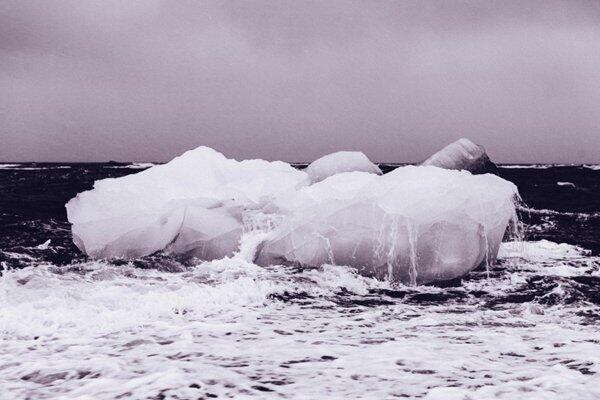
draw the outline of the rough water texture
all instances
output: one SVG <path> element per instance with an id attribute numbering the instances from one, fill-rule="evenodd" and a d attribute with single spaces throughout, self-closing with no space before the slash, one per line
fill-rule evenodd
<path id="1" fill-rule="evenodd" d="M 76 245 L 87 254 L 98 258 L 146 256 L 158 251 L 210 261 L 232 255 L 248 244 L 244 237 L 252 232 L 254 250 L 249 249 L 260 265 L 294 264 L 316 267 L 327 263 L 358 268 L 361 274 L 396 281 L 419 283 L 448 280 L 459 277 L 483 263 L 489 264 L 495 259 L 499 245 L 511 220 L 516 222 L 515 201 L 517 189 L 513 184 L 494 175 L 473 175 L 465 171 L 446 170 L 431 166 L 406 166 L 382 176 L 380 169 L 359 152 L 338 152 L 321 158 L 308 165 L 306 174 L 285 163 L 260 160 L 235 161 L 207 147 L 198 147 L 169 162 L 123 178 L 97 181 L 93 190 L 81 193 L 67 203 L 67 212 Z"/>
<path id="2" fill-rule="evenodd" d="M 361 276 L 346 268 L 328 265 L 307 269 L 278 266 L 263 268 L 248 262 L 248 248 L 228 259 L 195 264 L 161 253 L 128 261 L 99 262 L 88 259 L 73 246 L 63 204 L 77 193 L 91 188 L 96 179 L 126 175 L 137 171 L 127 166 L 92 164 L 26 164 L 0 167 L 0 268 L 0 399 L 87 399 L 332 398 L 517 399 L 597 399 L 600 395 L 600 293 L 600 169 L 595 166 L 552 166 L 499 168 L 501 176 L 516 183 L 529 209 L 520 212 L 526 225 L 525 242 L 503 244 L 498 263 L 489 270 L 479 269 L 448 285 L 407 287 Z M 385 173 L 397 165 L 380 165 Z M 573 182 L 574 186 L 559 186 L 556 182 Z"/>

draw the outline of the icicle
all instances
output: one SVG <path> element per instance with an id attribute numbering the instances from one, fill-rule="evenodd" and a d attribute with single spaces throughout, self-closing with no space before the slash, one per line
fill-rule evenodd
<path id="1" fill-rule="evenodd" d="M 418 273 L 417 269 L 418 265 L 417 252 L 417 239 L 418 231 L 417 227 L 414 223 L 410 222 L 408 226 L 410 253 L 410 261 L 409 270 L 410 286 L 417 286 L 417 277 Z"/>
<path id="2" fill-rule="evenodd" d="M 391 283 L 394 279 L 393 278 L 394 267 L 396 256 L 396 248 L 398 232 L 398 217 L 393 215 L 390 225 L 390 231 L 388 237 L 389 246 L 386 260 L 387 262 L 387 273 L 388 279 Z"/>

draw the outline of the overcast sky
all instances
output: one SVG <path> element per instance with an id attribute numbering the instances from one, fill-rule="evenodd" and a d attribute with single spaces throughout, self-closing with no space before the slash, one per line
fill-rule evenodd
<path id="1" fill-rule="evenodd" d="M 0 161 L 46 161 L 167 160 L 195 146 L 208 145 L 232 157 L 308 161 L 334 150 L 361 150 L 375 161 L 411 162 L 420 160 L 463 135 L 486 147 L 492 159 L 499 162 L 600 162 L 600 1 L 298 1 L 104 1 L 5 1 L 0 1 Z"/>

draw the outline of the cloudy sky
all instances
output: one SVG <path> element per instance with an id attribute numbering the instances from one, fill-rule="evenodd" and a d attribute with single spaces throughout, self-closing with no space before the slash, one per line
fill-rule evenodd
<path id="1" fill-rule="evenodd" d="M 446 144 L 464 135 L 485 146 L 493 160 L 504 162 L 600 162 L 600 1 L 332 1 L 162 1 L 156 0 L 134 1 L 21 1 L 0 1 L 0 160 L 67 161 L 144 160 L 164 161 L 199 144 L 214 147 L 228 156 L 305 161 L 339 149 L 363 150 L 372 160 L 408 162 L 421 160 Z"/>

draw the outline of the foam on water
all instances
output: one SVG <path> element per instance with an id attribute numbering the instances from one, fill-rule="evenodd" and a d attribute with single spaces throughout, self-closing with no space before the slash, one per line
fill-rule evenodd
<path id="1" fill-rule="evenodd" d="M 583 213 L 567 212 L 563 212 L 554 210 L 544 209 L 539 209 L 527 208 L 523 207 L 519 210 L 531 214 L 536 214 L 554 216 L 559 216 L 574 217 L 579 219 L 583 219 L 596 218 L 600 217 L 600 212 Z"/>
<path id="2" fill-rule="evenodd" d="M 547 169 L 552 167 L 554 165 L 550 164 L 526 164 L 522 165 L 514 164 L 501 164 L 497 167 L 508 169 Z"/>
<path id="3" fill-rule="evenodd" d="M 130 168 L 105 168 L 105 164 L 69 164 L 66 169 L 23 170 L 0 167 L 0 305 L 0 399 L 133 399 L 259 398 L 392 398 L 396 396 L 436 399 L 599 399 L 600 258 L 598 192 L 600 176 L 595 170 L 580 167 L 501 169 L 499 174 L 516 183 L 530 208 L 518 210 L 525 223 L 526 242 L 502 244 L 499 261 L 488 270 L 479 269 L 447 287 L 424 286 L 407 287 L 361 277 L 346 267 L 326 265 L 306 270 L 284 267 L 261 268 L 248 262 L 273 222 L 259 213 L 244 221 L 243 244 L 235 256 L 216 262 L 184 264 L 161 253 L 132 261 L 90 262 L 73 246 L 63 204 L 78 192 L 91 188 L 94 180 L 121 176 L 137 171 Z M 557 181 L 574 183 L 578 188 L 556 186 Z M 380 168 L 387 173 L 396 166 L 384 165 Z"/>
<path id="4" fill-rule="evenodd" d="M 13 398 L 60 398 L 79 399 L 128 397 L 178 399 L 214 397 L 225 398 L 386 398 L 394 396 L 465 399 L 470 398 L 511 399 L 523 396 L 548 399 L 596 399 L 600 394 L 600 344 L 596 323 L 591 323 L 587 313 L 598 313 L 598 305 L 583 298 L 574 303 L 546 301 L 553 296 L 569 297 L 568 278 L 598 277 L 599 261 L 579 247 L 543 241 L 503 244 L 499 264 L 487 279 L 484 271 L 473 273 L 461 286 L 446 288 L 428 286 L 408 287 L 362 277 L 349 268 L 329 265 L 307 270 L 278 266 L 262 268 L 248 262 L 244 251 L 232 258 L 172 269 L 138 267 L 134 262 L 120 265 L 94 261 L 62 267 L 46 264 L 5 272 L 0 279 L 0 387 Z M 558 285 L 525 301 L 510 301 L 512 293 L 526 294 L 525 286 L 545 276 L 557 276 Z M 249 231 L 247 250 L 256 239 Z"/>
<path id="5" fill-rule="evenodd" d="M 146 169 L 156 165 L 155 163 L 145 162 L 136 162 L 138 163 L 134 163 L 122 165 L 110 165 L 103 167 L 106 168 L 116 168 L 137 169 Z"/>
<path id="6" fill-rule="evenodd" d="M 0 164 L 0 169 L 10 170 L 23 171 L 34 171 L 54 169 L 70 169 L 70 166 L 56 165 L 34 166 L 27 164 Z"/>
<path id="7" fill-rule="evenodd" d="M 556 184 L 559 186 L 567 186 L 571 187 L 576 188 L 576 185 L 574 183 L 570 182 L 564 182 L 558 181 Z"/>

